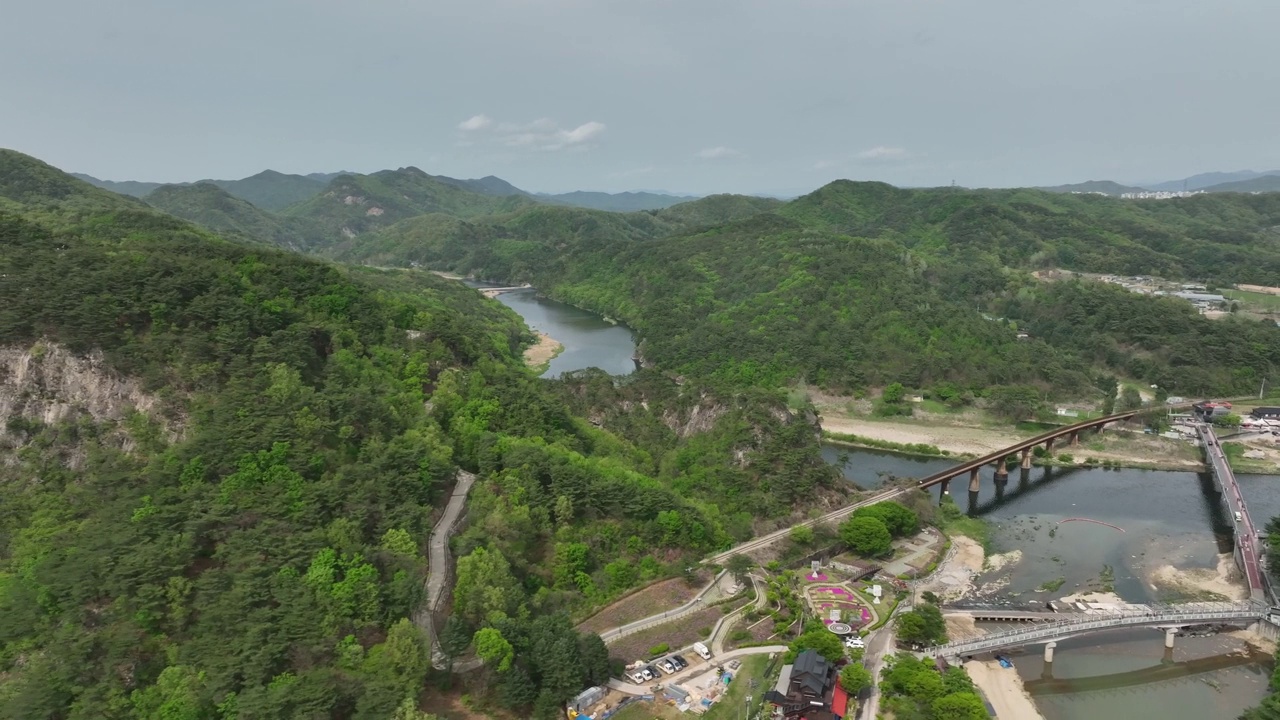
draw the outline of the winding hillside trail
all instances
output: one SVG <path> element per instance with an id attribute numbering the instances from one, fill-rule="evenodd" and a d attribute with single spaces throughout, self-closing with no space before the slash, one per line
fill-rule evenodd
<path id="1" fill-rule="evenodd" d="M 433 614 L 439 607 L 445 595 L 452 572 L 449 551 L 449 540 L 458 525 L 466 505 L 467 497 L 477 477 L 473 474 L 459 469 L 458 479 L 442 516 L 434 528 L 430 537 L 428 556 L 429 566 L 425 585 L 426 595 L 425 601 L 414 614 L 413 622 L 427 634 L 432 652 L 432 665 L 438 669 L 444 669 L 448 661 L 441 649 L 433 624 Z M 459 666 L 455 669 L 464 669 Z"/>

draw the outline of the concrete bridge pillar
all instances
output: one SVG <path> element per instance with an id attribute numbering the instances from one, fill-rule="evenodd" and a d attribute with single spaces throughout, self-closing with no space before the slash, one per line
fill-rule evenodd
<path id="1" fill-rule="evenodd" d="M 1008 474 L 1008 470 L 1006 460 L 1006 458 L 1001 458 L 995 462 L 995 476 L 999 478 L 1007 478 Z"/>
<path id="2" fill-rule="evenodd" d="M 948 492 L 948 487 L 950 478 L 941 481 L 939 485 L 940 490 L 939 497 L 939 504 L 941 505 L 946 496 Z"/>
<path id="3" fill-rule="evenodd" d="M 1175 639 L 1178 628 L 1167 628 L 1165 631 L 1165 641 L 1164 645 L 1166 649 L 1171 649 L 1174 647 Z"/>
<path id="4" fill-rule="evenodd" d="M 1075 447 L 1079 447 L 1079 431 L 1073 431 L 1070 435 L 1070 446 Z"/>
<path id="5" fill-rule="evenodd" d="M 1045 444 L 1046 455 L 1052 455 L 1052 453 L 1056 438 L 1052 438 L 1047 440 Z"/>
<path id="6" fill-rule="evenodd" d="M 1023 469 L 1029 469 L 1032 467 L 1031 456 L 1031 448 L 1026 448 L 1021 451 L 1021 460 L 1020 467 Z"/>
<path id="7" fill-rule="evenodd" d="M 1056 648 L 1056 641 L 1051 641 L 1046 643 L 1044 649 L 1044 661 L 1047 665 L 1053 662 L 1054 649 Z"/>
<path id="8" fill-rule="evenodd" d="M 969 491 L 972 493 L 977 493 L 980 489 L 980 468 L 974 468 L 970 470 Z"/>

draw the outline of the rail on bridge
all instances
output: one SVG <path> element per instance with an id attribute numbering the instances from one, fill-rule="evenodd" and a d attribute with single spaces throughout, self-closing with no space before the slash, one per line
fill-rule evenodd
<path id="1" fill-rule="evenodd" d="M 1053 642 L 1080 635 L 1131 627 L 1172 627 L 1200 624 L 1250 622 L 1262 620 L 1268 613 L 1268 605 L 1250 602 L 1241 604 L 1224 603 L 1158 608 L 1141 611 L 1123 611 L 1105 616 L 1093 615 L 1017 628 L 963 641 L 927 648 L 924 653 L 931 656 L 958 657 L 1024 645 Z"/>
<path id="2" fill-rule="evenodd" d="M 1008 476 L 1007 459 L 1020 455 L 1022 468 L 1030 468 L 1032 448 L 1042 445 L 1051 453 L 1057 438 L 1069 437 L 1071 445 L 1076 445 L 1082 432 L 1091 428 L 1100 430 L 1108 424 L 1122 421 L 1152 410 L 1148 408 L 1126 411 L 1088 420 L 1054 429 L 994 452 L 925 477 L 918 482 L 918 487 L 925 488 L 941 484 L 944 492 L 950 480 L 966 473 L 970 475 L 970 491 L 977 492 L 979 488 L 979 471 L 985 465 L 994 464 L 997 478 Z"/>

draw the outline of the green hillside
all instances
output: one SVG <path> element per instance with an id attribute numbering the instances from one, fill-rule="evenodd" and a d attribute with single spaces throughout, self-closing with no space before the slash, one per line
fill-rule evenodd
<path id="1" fill-rule="evenodd" d="M 210 182 L 201 182 L 191 185 L 163 185 L 145 197 L 145 201 L 151 206 L 219 233 L 268 243 L 277 246 L 300 251 L 309 248 L 319 240 L 320 231 L 305 219 L 280 217 L 265 211 L 245 200 L 235 197 L 220 187 Z"/>
<path id="2" fill-rule="evenodd" d="M 437 213 L 466 218 L 512 211 L 536 203 L 522 196 L 492 196 L 474 192 L 440 180 L 416 168 L 409 167 L 363 175 L 343 175 L 332 180 L 320 194 L 285 210 L 285 216 L 310 219 L 320 224 L 335 242 L 343 238 L 352 238 L 414 216 Z"/>
<path id="3" fill-rule="evenodd" d="M 766 213 L 769 204 L 710 198 L 652 214 L 595 214 L 543 208 L 475 223 L 420 219 L 406 222 L 342 248 L 339 257 L 380 264 L 412 263 L 511 281 L 529 281 L 554 297 L 624 320 L 641 333 L 644 356 L 666 369 L 728 387 L 774 387 L 801 380 L 848 392 L 895 383 L 982 395 L 995 387 L 1028 385 L 1063 397 L 1090 397 L 1098 374 L 1127 374 L 1184 394 L 1241 392 L 1280 369 L 1280 328 L 1242 319 L 1209 321 L 1182 302 L 1133 295 L 1097 284 L 1042 284 L 1026 271 L 1046 267 L 1271 283 L 1280 279 L 1280 256 L 1268 228 L 1280 224 L 1280 205 L 1263 196 L 1200 196 L 1182 201 L 1134 202 L 1087 195 L 1056 195 L 1038 191 L 903 190 L 882 184 L 841 181 Z M 1117 320 L 1060 325 L 1071 302 Z M 1017 340 L 1016 328 L 1030 331 L 1030 339 Z M 717 215 L 721 204 L 736 211 Z M 729 221 L 706 228 L 704 221 Z"/>
<path id="4" fill-rule="evenodd" d="M 261 209 L 275 212 L 313 197 L 323 191 L 325 183 L 307 176 L 284 174 L 269 169 L 255 175 L 238 180 L 219 180 L 209 181 L 225 190 L 231 195 L 251 203 Z"/>
<path id="5" fill-rule="evenodd" d="M 477 630 L 510 643 L 512 670 L 494 676 L 481 700 L 519 717 L 545 717 L 584 687 L 605 681 L 609 655 L 598 637 L 577 634 L 568 615 L 604 604 L 639 583 L 679 572 L 694 558 L 840 492 L 835 475 L 818 459 L 815 428 L 767 390 L 721 400 L 698 385 L 678 386 L 659 373 L 641 373 L 625 393 L 638 409 L 629 414 L 610 397 L 613 381 L 588 375 L 553 384 L 536 379 L 519 358 L 531 335 L 514 313 L 463 286 L 423 273 L 350 269 L 218 236 L 13 153 L 0 158 L 0 393 L 5 393 L 0 538 L 0 718 L 251 717 L 343 717 L 384 720 L 406 702 L 438 703 L 423 633 L 409 620 L 421 601 L 427 537 L 458 466 L 480 474 L 455 551 L 459 556 L 454 617 L 443 631 L 449 653 L 463 652 Z M 704 418 L 694 430 L 684 425 L 696 408 Z M 600 429 L 582 417 L 589 413 L 614 430 Z"/>

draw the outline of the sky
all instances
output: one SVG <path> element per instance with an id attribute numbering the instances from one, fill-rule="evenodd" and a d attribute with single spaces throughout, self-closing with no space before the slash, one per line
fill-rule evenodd
<path id="1" fill-rule="evenodd" d="M 243 177 L 267 168 L 285 172 L 370 171 L 411 165 L 454 178 L 497 175 L 531 191 L 654 189 L 695 194 L 726 192 L 801 194 L 835 179 L 881 180 L 902 186 L 958 185 L 980 187 L 1058 184 L 1096 179 L 1155 182 L 1207 171 L 1280 168 L 1280 65 L 1274 54 L 1280 7 L 1276 0 L 387 0 L 8 0 L 0 64 L 0 145 L 31 154 L 63 169 L 115 180 L 175 181 Z"/>

